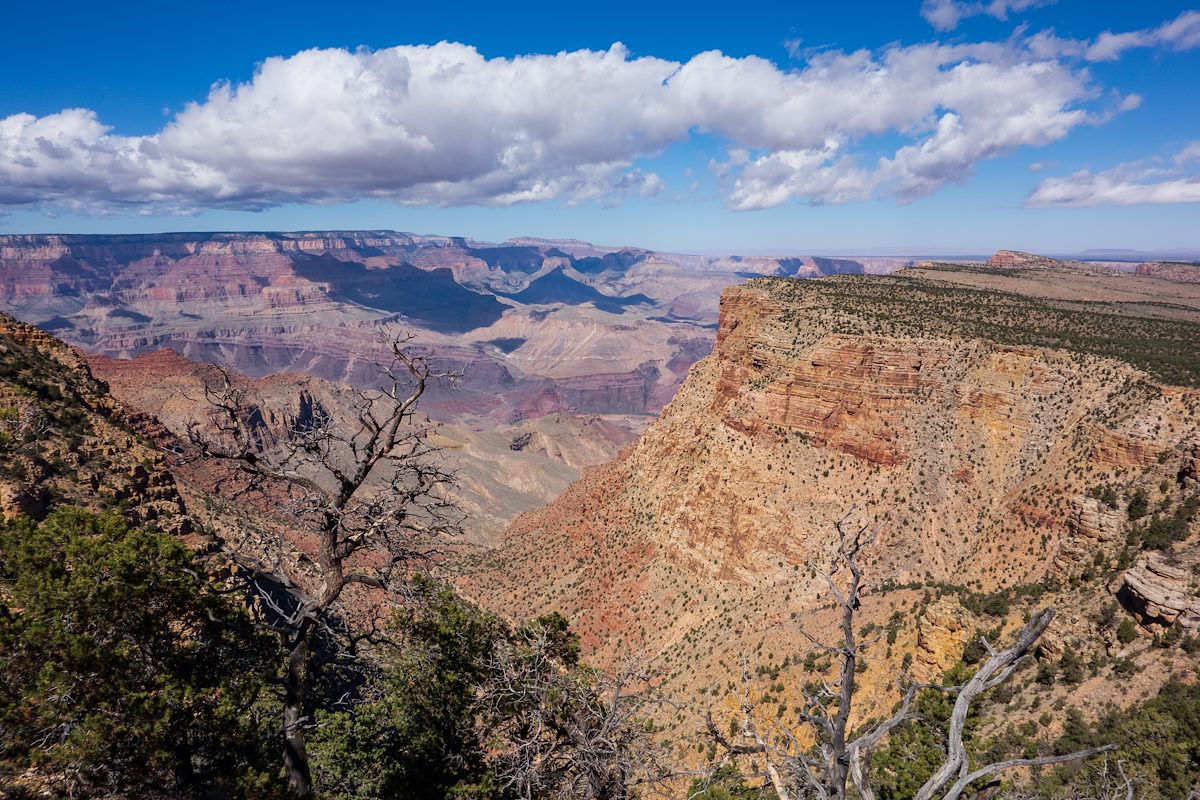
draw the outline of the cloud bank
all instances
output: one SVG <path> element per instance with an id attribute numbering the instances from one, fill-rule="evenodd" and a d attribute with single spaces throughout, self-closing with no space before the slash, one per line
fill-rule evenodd
<path id="1" fill-rule="evenodd" d="M 287 203 L 329 203 L 377 197 L 402 204 L 503 206 L 538 201 L 614 203 L 628 196 L 655 196 L 666 184 L 647 162 L 698 131 L 726 142 L 728 157 L 715 165 L 729 208 L 752 211 L 789 202 L 840 203 L 880 196 L 907 202 L 969 179 L 977 164 L 1024 146 L 1041 146 L 1061 139 L 1079 125 L 1097 123 L 1137 104 L 1136 97 L 1104 99 L 1068 42 L 1046 38 L 999 43 L 894 45 L 879 51 L 821 52 L 799 69 L 782 69 L 766 59 L 704 52 L 685 62 L 633 56 L 624 48 L 488 59 L 468 45 L 449 43 L 370 50 L 319 49 L 265 60 L 247 83 L 216 83 L 205 100 L 191 103 L 153 136 L 120 136 L 88 109 L 70 109 L 42 117 L 19 113 L 0 120 L 0 207 L 22 205 L 89 213 L 191 213 L 208 208 L 260 209 Z M 1196 46 L 1192 20 L 1186 14 L 1152 34 L 1172 46 Z M 1002 14 L 1031 5 L 1027 0 L 982 4 L 983 13 Z"/>
<path id="2" fill-rule="evenodd" d="M 1118 205 L 1200 203 L 1200 140 L 1181 149 L 1167 164 L 1143 161 L 1123 164 L 1101 172 L 1080 171 L 1066 178 L 1050 178 L 1038 183 L 1025 204 L 1031 207 L 1064 207 L 1087 208 L 1105 205 Z"/>
<path id="3" fill-rule="evenodd" d="M 1093 62 L 1115 61 L 1130 50 L 1142 48 L 1159 48 L 1179 52 L 1200 47 L 1200 11 L 1185 11 L 1176 18 L 1157 27 L 1128 32 L 1115 33 L 1107 30 L 1092 40 L 1061 39 L 1056 36 L 1053 31 L 1043 31 L 1029 38 L 1028 45 L 1032 53 L 1040 57 L 1050 58 L 1071 57 Z"/>

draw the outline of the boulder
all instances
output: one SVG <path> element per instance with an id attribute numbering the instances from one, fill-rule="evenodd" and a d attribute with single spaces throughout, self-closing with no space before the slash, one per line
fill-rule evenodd
<path id="1" fill-rule="evenodd" d="M 1200 600 L 1190 580 L 1190 574 L 1187 570 L 1167 564 L 1158 555 L 1148 555 L 1140 558 L 1136 564 L 1124 574 L 1122 586 L 1118 594 L 1119 598 L 1143 626 L 1150 628 L 1167 628 L 1177 623 L 1187 630 L 1200 629 Z"/>

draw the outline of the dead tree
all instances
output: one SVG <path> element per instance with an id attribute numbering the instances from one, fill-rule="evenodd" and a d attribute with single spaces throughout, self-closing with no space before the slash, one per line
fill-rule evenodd
<path id="1" fill-rule="evenodd" d="M 396 590 L 403 571 L 426 554 L 428 543 L 440 535 L 459 532 L 460 517 L 446 491 L 453 477 L 436 462 L 437 448 L 428 441 L 432 425 L 417 415 L 417 405 L 432 380 L 446 376 L 433 371 L 427 356 L 409 353 L 410 335 L 385 336 L 387 360 L 377 365 L 380 390 L 352 390 L 351 423 L 340 424 L 327 414 L 312 415 L 273 446 L 264 445 L 248 392 L 222 369 L 204 388 L 210 412 L 207 424 L 191 423 L 187 434 L 201 457 L 228 463 L 242 481 L 238 492 L 256 493 L 316 535 L 314 586 L 306 590 L 283 571 L 231 553 L 246 575 L 269 627 L 279 634 L 287 656 L 282 678 L 284 763 L 290 793 L 299 798 L 313 793 L 306 746 L 310 695 L 323 662 L 314 656 L 318 637 L 347 648 L 358 642 L 341 604 L 346 588 L 357 585 L 385 591 Z"/>
<path id="2" fill-rule="evenodd" d="M 840 615 L 841 641 L 834 645 L 820 643 L 802 631 L 815 648 L 832 656 L 839 666 L 836 680 L 811 691 L 802 689 L 803 705 L 798 718 L 815 734 L 816 745 L 808 748 L 791 730 L 775 722 L 771 731 L 760 731 L 748 693 L 743 696 L 741 742 L 724 736 L 708 715 L 707 734 L 730 756 L 752 756 L 763 759 L 763 768 L 779 800 L 814 798 L 821 800 L 846 800 L 848 784 L 853 786 L 859 800 L 875 800 L 869 779 L 869 756 L 899 724 L 916 717 L 912 705 L 922 689 L 945 691 L 955 695 L 943 763 L 914 795 L 914 800 L 957 800 L 977 781 L 1009 769 L 1075 761 L 1114 749 L 1115 744 L 1064 755 L 1014 759 L 972 768 L 963 738 L 968 712 L 980 695 L 1004 683 L 1031 652 L 1055 615 L 1053 607 L 1034 614 L 1009 648 L 997 651 L 985 639 L 981 641 L 990 655 L 968 682 L 952 688 L 908 683 L 895 714 L 853 739 L 848 736 L 855 691 L 855 677 L 870 642 L 861 642 L 855 632 L 855 617 L 870 586 L 864 579 L 860 556 L 873 543 L 877 531 L 864 526 L 848 534 L 846 516 L 834 523 L 839 542 L 835 558 L 825 578 Z M 839 586 L 838 575 L 846 573 Z"/>
<path id="3" fill-rule="evenodd" d="M 481 695 L 484 736 L 496 750 L 493 763 L 504 788 L 523 800 L 629 800 L 638 786 L 661 781 L 667 775 L 645 719 L 653 706 L 663 702 L 654 687 L 654 677 L 639 659 L 630 658 L 621 670 L 609 676 L 562 658 L 554 636 L 540 624 L 517 632 L 513 639 L 502 644 L 489 658 L 489 676 Z"/>

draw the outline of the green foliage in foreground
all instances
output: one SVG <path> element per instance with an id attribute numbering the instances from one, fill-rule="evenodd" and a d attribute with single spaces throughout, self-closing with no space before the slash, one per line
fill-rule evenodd
<path id="1" fill-rule="evenodd" d="M 116 791 L 142 796 L 273 796 L 273 752 L 268 752 L 269 733 L 255 712 L 256 702 L 272 674 L 272 640 L 255 632 L 245 612 L 212 590 L 189 551 L 171 535 L 130 529 L 120 518 L 67 508 L 54 511 L 40 525 L 24 519 L 0 524 L 0 769 L 22 770 L 34 764 L 75 796 Z"/>
<path id="2" fill-rule="evenodd" d="M 317 725 L 309 744 L 317 784 L 325 795 L 348 800 L 371 798 L 441 798 L 451 796 L 487 797 L 493 780 L 487 769 L 485 753 L 476 728 L 477 689 L 486 676 L 486 660 L 504 630 L 499 621 L 461 600 L 448 588 L 423 579 L 415 583 L 419 601 L 397 616 L 393 628 L 401 643 L 383 655 L 389 664 L 372 692 L 375 697 L 348 710 L 317 714 Z"/>
<path id="3" fill-rule="evenodd" d="M 63 507 L 38 524 L 28 519 L 0 523 L 0 788 L 29 770 L 57 796 L 132 798 L 270 798 L 283 796 L 279 727 L 271 689 L 278 686 L 276 638 L 255 627 L 245 609 L 219 592 L 187 549 L 172 536 L 132 528 L 118 517 Z M 310 748 L 318 797 L 338 800 L 451 798 L 481 800 L 516 797 L 518 784 L 540 797 L 573 798 L 587 785 L 621 791 L 631 773 L 612 766 L 651 750 L 642 721 L 599 687 L 597 673 L 579 663 L 579 642 L 563 617 L 552 613 L 516 630 L 463 600 L 444 584 L 416 577 L 410 586 L 412 597 L 390 626 L 392 644 L 375 649 L 370 660 L 355 659 L 338 686 L 326 686 L 313 700 Z"/>
<path id="4" fill-rule="evenodd" d="M 694 780 L 689 788 L 687 796 L 688 800 L 774 800 L 778 795 L 769 787 L 756 787 L 749 785 L 733 764 L 727 764 L 717 769 L 711 776 Z"/>
<path id="5" fill-rule="evenodd" d="M 173 536 L 130 528 L 117 517 L 61 508 L 39 524 L 26 520 L 0 522 L 0 785 L 32 766 L 53 783 L 53 790 L 79 797 L 271 798 L 280 796 L 277 722 L 262 701 L 275 677 L 274 639 L 255 630 L 244 610 L 213 590 L 190 553 Z M 579 643 L 562 617 L 552 614 L 514 630 L 432 580 L 416 579 L 411 602 L 392 624 L 394 644 L 382 650 L 350 703 L 315 709 L 311 749 L 319 797 L 339 800 L 398 799 L 508 800 L 518 771 L 536 782 L 535 797 L 577 797 L 580 787 L 612 780 L 607 762 L 650 747 L 636 716 L 605 716 L 595 674 L 579 663 Z M 1049 740 L 1034 719 L 985 738 L 979 734 L 982 717 L 1003 707 L 984 708 L 968 717 L 967 744 L 976 763 L 1118 744 L 1111 756 L 1033 773 L 1024 788 L 1048 800 L 1085 796 L 1122 765 L 1143 800 L 1182 798 L 1200 781 L 1200 685 L 1169 683 L 1149 702 L 1090 723 L 1068 708 L 1063 736 Z M 869 763 L 878 800 L 907 800 L 940 762 L 952 697 L 927 689 L 918 699 L 919 718 L 901 725 Z M 728 764 L 692 786 L 688 796 L 705 800 L 761 800 L 772 795 L 760 776 L 744 779 Z M 599 751 L 581 724 L 587 720 L 620 736 L 622 752 Z M 971 667 L 962 664 L 946 675 L 947 684 L 962 683 Z M 1014 680 L 1030 682 L 1032 669 Z"/>
<path id="6" fill-rule="evenodd" d="M 362 700 L 337 711 L 318 713 L 309 748 L 320 797 L 341 800 L 501 800 L 528 796 L 546 799 L 627 797 L 629 773 L 620 766 L 637 762 L 654 748 L 647 739 L 650 729 L 615 696 L 602 693 L 595 673 L 579 662 L 579 642 L 562 616 L 552 613 L 516 630 L 458 597 L 449 587 L 427 579 L 416 579 L 412 603 L 392 621 L 395 644 L 379 654 L 379 673 L 364 690 Z"/>
<path id="7" fill-rule="evenodd" d="M 912 797 L 941 764 L 945 753 L 944 742 L 954 703 L 954 695 L 933 689 L 925 689 L 918 695 L 916 707 L 918 718 L 903 723 L 890 735 L 887 745 L 870 757 L 870 775 L 879 800 L 905 800 Z M 968 714 L 964 740 L 970 752 L 977 750 L 976 730 L 979 722 L 978 710 L 973 707 Z M 944 686 L 953 686 L 966 681 L 971 673 L 960 664 L 947 673 L 943 682 Z"/>
<path id="8" fill-rule="evenodd" d="M 1112 763 L 1119 761 L 1133 783 L 1138 800 L 1175 800 L 1188 797 L 1193 789 L 1200 784 L 1200 684 L 1185 684 L 1173 681 L 1166 684 L 1155 697 L 1132 709 L 1114 711 L 1091 724 L 1086 723 L 1077 711 L 1069 711 L 1063 735 L 1054 743 L 1053 752 L 1064 753 L 1083 748 L 1115 743 L 1120 747 L 1109 759 L 1109 772 L 1113 770 Z M 1041 795 L 1047 798 L 1070 797 L 1073 789 L 1096 785 L 1102 762 L 1060 767 L 1040 777 L 1036 782 Z"/>
<path id="9" fill-rule="evenodd" d="M 1097 787 L 1112 786 L 1118 779 L 1117 762 L 1133 782 L 1138 800 L 1170 800 L 1187 797 L 1193 787 L 1200 784 L 1200 685 L 1170 682 L 1154 697 L 1133 709 L 1113 711 L 1089 725 L 1077 710 L 1068 708 L 1063 735 L 1053 740 L 1035 738 L 1039 726 L 1030 721 L 989 738 L 978 736 L 979 716 L 974 712 L 968 718 L 966 742 L 974 763 L 987 763 L 1011 758 L 1074 752 L 1107 744 L 1118 744 L 1118 749 L 1109 755 L 1035 772 L 1014 796 L 1063 800 L 1096 796 Z M 940 764 L 952 700 L 946 694 L 927 690 L 919 697 L 919 718 L 902 724 L 890 737 L 887 745 L 870 758 L 872 781 L 878 800 L 908 800 Z M 961 679 L 966 673 L 947 675 L 947 685 Z M 1020 787 L 1023 779 L 1009 777 Z"/>

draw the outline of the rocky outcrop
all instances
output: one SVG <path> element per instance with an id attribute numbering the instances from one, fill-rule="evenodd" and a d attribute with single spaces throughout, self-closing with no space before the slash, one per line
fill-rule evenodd
<path id="1" fill-rule="evenodd" d="M 1186 569 L 1168 564 L 1159 556 L 1152 554 L 1141 557 L 1135 565 L 1124 574 L 1119 596 L 1123 603 L 1143 626 L 1154 629 L 1166 628 L 1176 624 L 1187 630 L 1200 629 L 1200 590 L 1193 575 Z"/>
<path id="2" fill-rule="evenodd" d="M 1137 265 L 1136 274 L 1144 276 L 1153 277 L 1175 282 L 1192 283 L 1200 283 L 1200 264 L 1183 262 L 1148 262 Z"/>
<path id="3" fill-rule="evenodd" d="M 949 667 L 959 662 L 962 657 L 964 645 L 971 634 L 972 628 L 969 617 L 956 600 L 949 598 L 942 598 L 928 607 L 917 621 L 917 647 L 915 652 L 913 677 L 922 682 L 937 682 Z"/>
<path id="4" fill-rule="evenodd" d="M 618 414 L 640 413 L 647 408 L 652 390 L 660 375 L 658 370 L 652 363 L 627 373 L 611 374 L 602 374 L 561 378 L 554 380 L 554 392 L 562 399 L 565 409 L 591 413 Z"/>
<path id="5" fill-rule="evenodd" d="M 1111 507 L 1092 497 L 1076 496 L 1071 499 L 1071 514 L 1068 522 L 1069 532 L 1055 557 L 1055 572 L 1062 577 L 1076 576 L 1093 563 L 1097 552 L 1107 557 L 1116 543 L 1122 541 L 1125 516 L 1119 509 Z"/>
<path id="6" fill-rule="evenodd" d="M 1093 457 L 1096 462 L 1114 467 L 1133 468 L 1145 467 L 1157 462 L 1162 453 L 1157 443 L 1151 439 L 1132 436 L 1116 431 L 1104 431 L 1095 445 Z"/>
<path id="7" fill-rule="evenodd" d="M 1189 442 L 1186 446 L 1183 464 L 1178 477 L 1182 485 L 1194 487 L 1200 485 L 1200 440 L 1193 442 Z"/>
<path id="8" fill-rule="evenodd" d="M 1113 262 L 1094 262 L 1063 259 L 1020 251 L 1006 250 L 999 250 L 985 262 L 985 266 L 998 270 L 1043 271 L 1063 272 L 1067 271 L 1090 275 L 1111 275 L 1116 266 Z"/>
<path id="9" fill-rule="evenodd" d="M 1020 251 L 1004 250 L 999 250 L 986 262 L 988 266 L 1007 269 L 1048 268 L 1056 268 L 1066 263 L 1062 260 Z"/>
<path id="10" fill-rule="evenodd" d="M 1074 509 L 1071 519 L 1071 529 L 1077 536 L 1098 542 L 1109 542 L 1114 541 L 1121 536 L 1122 515 L 1118 509 L 1111 507 L 1096 499 L 1088 497 L 1075 497 L 1072 501 Z"/>

